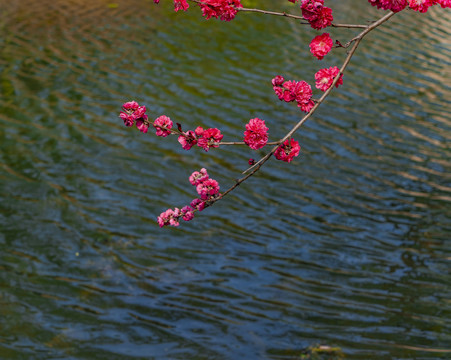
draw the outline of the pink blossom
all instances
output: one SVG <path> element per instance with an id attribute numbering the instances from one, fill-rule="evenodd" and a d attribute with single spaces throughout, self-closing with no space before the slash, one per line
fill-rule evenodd
<path id="1" fill-rule="evenodd" d="M 323 91 L 327 91 L 333 83 L 334 79 L 339 73 L 340 72 L 339 68 L 335 66 L 336 67 L 332 67 L 319 70 L 315 75 L 316 85 L 317 88 Z M 340 78 L 336 84 L 335 86 L 338 88 L 338 86 L 343 84 L 343 74 L 341 74 Z"/>
<path id="2" fill-rule="evenodd" d="M 292 91 L 295 95 L 295 99 L 297 103 L 298 107 L 300 107 L 302 111 L 307 112 L 309 112 L 314 105 L 313 101 L 311 100 L 312 96 L 312 91 L 311 87 L 307 82 L 303 81 L 298 81 Z"/>
<path id="3" fill-rule="evenodd" d="M 438 5 L 439 3 L 442 8 L 451 8 L 451 0 L 436 0 L 436 2 Z"/>
<path id="4" fill-rule="evenodd" d="M 202 136 L 198 139 L 197 145 L 202 148 L 206 151 L 208 151 L 210 147 L 219 147 L 218 143 L 222 140 L 223 136 L 220 131 L 216 128 L 211 128 L 207 129 L 202 132 Z M 197 134 L 197 130 L 196 128 L 196 132 Z"/>
<path id="5" fill-rule="evenodd" d="M 179 143 L 181 144 L 183 149 L 187 150 L 191 149 L 191 147 L 197 143 L 197 138 L 195 132 L 191 130 L 184 132 L 178 138 Z"/>
<path id="6" fill-rule="evenodd" d="M 310 46 L 310 50 L 313 55 L 319 59 L 317 60 L 321 60 L 323 59 L 325 55 L 327 55 L 332 48 L 333 44 L 333 41 L 329 33 L 325 33 L 323 34 L 315 37 L 311 42 L 309 46 Z"/>
<path id="7" fill-rule="evenodd" d="M 278 97 L 280 101 L 281 100 L 284 100 L 284 92 L 283 88 L 282 88 L 278 86 L 274 86 L 273 89 Z"/>
<path id="8" fill-rule="evenodd" d="M 333 18 L 332 13 L 332 9 L 324 6 L 324 0 L 302 0 L 301 7 L 303 17 L 310 23 L 311 27 L 318 30 L 326 27 L 331 25 Z"/>
<path id="9" fill-rule="evenodd" d="M 189 5 L 186 0 L 174 0 L 174 8 L 176 12 L 180 10 L 187 11 L 187 10 L 189 7 Z"/>
<path id="10" fill-rule="evenodd" d="M 203 15 L 207 20 L 212 17 L 216 18 L 220 17 L 221 20 L 225 21 L 229 21 L 233 20 L 236 15 L 238 11 L 237 9 L 243 7 L 240 0 L 203 0 L 199 5 L 201 8 Z"/>
<path id="11" fill-rule="evenodd" d="M 154 3 L 158 4 L 160 0 L 154 0 Z"/>
<path id="12" fill-rule="evenodd" d="M 279 86 L 283 84 L 284 80 L 284 78 L 282 76 L 278 75 L 276 76 L 272 79 L 272 85 L 275 86 Z"/>
<path id="13" fill-rule="evenodd" d="M 285 102 L 289 102 L 294 101 L 296 97 L 293 91 L 286 89 L 287 90 L 283 91 L 283 99 Z"/>
<path id="14" fill-rule="evenodd" d="M 138 106 L 134 112 L 133 114 L 136 120 L 137 119 L 141 118 L 145 115 L 146 109 L 146 107 L 144 106 Z"/>
<path id="15" fill-rule="evenodd" d="M 141 132 L 146 133 L 148 132 L 148 129 L 150 124 L 148 120 L 148 116 L 147 115 L 143 115 L 140 119 L 136 120 L 136 126 Z"/>
<path id="16" fill-rule="evenodd" d="M 143 123 L 147 123 L 147 115 L 145 115 L 146 110 L 146 106 L 141 106 L 135 101 L 131 101 L 123 104 L 122 107 L 123 111 L 121 111 L 119 116 L 124 122 L 126 126 L 130 127 L 134 125 L 135 121 L 140 124 L 140 131 Z M 142 131 L 145 132 L 147 131 Z"/>
<path id="17" fill-rule="evenodd" d="M 131 110 L 135 111 L 139 106 L 139 104 L 135 101 L 131 101 L 123 104 L 122 108 L 125 110 Z"/>
<path id="18" fill-rule="evenodd" d="M 217 181 L 213 179 L 208 179 L 197 185 L 196 189 L 202 200 L 207 200 L 209 199 L 216 194 L 218 194 L 220 189 L 219 185 Z"/>
<path id="19" fill-rule="evenodd" d="M 196 199 L 194 199 L 190 204 L 190 206 L 194 209 L 198 211 L 202 211 L 205 207 L 205 201 L 202 200 L 198 198 Z"/>
<path id="20" fill-rule="evenodd" d="M 203 128 L 199 126 L 199 128 L 198 126 L 195 130 L 195 133 L 197 137 L 201 137 L 203 135 L 204 131 L 204 129 Z"/>
<path id="21" fill-rule="evenodd" d="M 313 21 L 317 19 L 318 17 L 319 11 L 323 8 L 324 4 L 324 0 L 302 0 L 301 5 L 302 15 L 308 22 Z"/>
<path id="22" fill-rule="evenodd" d="M 408 1 L 406 0 L 383 0 L 384 3 L 386 3 L 386 7 L 394 12 L 398 12 L 406 8 Z"/>
<path id="23" fill-rule="evenodd" d="M 255 149 L 259 149 L 265 146 L 268 140 L 268 136 L 267 133 L 268 129 L 265 125 L 265 121 L 258 118 L 255 118 L 250 120 L 248 124 L 246 124 L 246 130 L 244 133 L 244 141 L 250 148 Z"/>
<path id="24" fill-rule="evenodd" d="M 283 100 L 287 102 L 296 101 L 301 110 L 305 112 L 309 112 L 314 105 L 312 99 L 312 91 L 311 87 L 307 82 L 303 81 L 291 81 L 286 81 L 280 86 L 274 86 L 273 88 L 275 92 L 278 96 L 280 100 Z"/>
<path id="25" fill-rule="evenodd" d="M 295 90 L 297 83 L 296 81 L 290 81 L 292 80 L 288 81 L 285 81 L 282 85 L 284 90 L 283 95 L 283 100 L 287 102 L 290 102 L 295 100 L 296 99 L 296 95 Z"/>
<path id="26" fill-rule="evenodd" d="M 178 218 L 181 216 L 181 211 L 177 208 L 173 209 L 175 210 L 169 209 L 159 215 L 157 219 L 159 225 L 161 229 L 161 227 L 169 225 L 174 226 L 179 226 Z"/>
<path id="27" fill-rule="evenodd" d="M 194 217 L 194 212 L 192 208 L 188 206 L 184 206 L 181 211 L 181 215 L 183 219 L 183 220 L 188 221 L 192 220 Z"/>
<path id="28" fill-rule="evenodd" d="M 394 12 L 398 12 L 402 10 L 407 6 L 408 2 L 408 0 L 367 0 L 369 1 L 371 5 L 375 6 L 380 9 L 387 10 L 391 10 Z"/>
<path id="29" fill-rule="evenodd" d="M 299 81 L 292 90 L 295 95 L 295 100 L 299 103 L 307 102 L 311 99 L 312 95 L 312 91 L 311 87 L 307 82 L 303 81 Z"/>
<path id="30" fill-rule="evenodd" d="M 318 14 L 317 18 L 314 20 L 309 21 L 311 27 L 318 30 L 322 29 L 331 25 L 333 20 L 332 9 L 327 7 L 322 7 Z"/>
<path id="31" fill-rule="evenodd" d="M 193 172 L 189 178 L 190 183 L 194 186 L 196 186 L 209 179 L 209 176 L 206 169 L 204 168 L 203 168 L 199 171 L 197 171 Z"/>
<path id="32" fill-rule="evenodd" d="M 294 159 L 293 158 L 298 156 L 300 151 L 300 146 L 298 142 L 291 138 L 286 140 L 279 146 L 274 154 L 276 158 L 276 159 L 281 160 L 286 162 L 290 162 Z"/>
<path id="33" fill-rule="evenodd" d="M 310 99 L 310 100 L 303 102 L 298 102 L 297 105 L 302 111 L 307 113 L 311 111 L 315 104 L 314 104 L 313 100 Z"/>
<path id="34" fill-rule="evenodd" d="M 408 0 L 409 6 L 409 7 L 415 11 L 418 11 L 423 13 L 427 12 L 428 8 L 433 5 L 437 3 L 435 0 Z"/>
<path id="35" fill-rule="evenodd" d="M 170 118 L 164 115 L 163 115 L 155 119 L 155 120 L 153 124 L 156 130 L 156 135 L 159 136 L 166 137 L 171 134 L 170 128 L 171 129 L 173 125 L 173 124 Z"/>
<path id="36" fill-rule="evenodd" d="M 130 115 L 126 113 L 122 112 L 121 112 L 119 116 L 124 122 L 125 126 L 130 127 L 134 125 L 134 122 L 135 118 L 131 113 Z"/>

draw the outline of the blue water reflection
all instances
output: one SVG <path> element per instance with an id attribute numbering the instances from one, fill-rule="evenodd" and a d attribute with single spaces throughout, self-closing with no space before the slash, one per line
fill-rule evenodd
<path id="1" fill-rule="evenodd" d="M 316 344 L 340 346 L 348 359 L 444 359 L 450 356 L 451 331 L 450 276 L 450 141 L 449 28 L 451 12 L 433 8 L 426 15 L 404 12 L 363 42 L 341 86 L 295 136 L 302 146 L 302 154 L 291 165 L 273 160 L 257 175 L 191 222 L 176 229 L 160 229 L 154 220 L 166 208 L 185 205 L 196 196 L 187 179 L 191 172 L 205 166 L 225 190 L 246 167 L 248 159 L 264 154 L 241 147 L 185 152 L 174 139 L 164 139 L 123 127 L 117 115 L 122 102 L 133 99 L 147 105 L 152 119 L 164 113 L 188 129 L 198 126 L 219 127 L 228 141 L 241 138 L 245 122 L 256 116 L 266 120 L 273 140 L 282 137 L 301 117 L 298 107 L 277 101 L 269 81 L 276 74 L 313 83 L 313 73 L 344 58 L 344 51 L 318 62 L 306 51 L 314 32 L 289 20 L 242 13 L 232 22 L 204 21 L 195 8 L 184 14 L 174 14 L 168 0 L 155 7 L 152 1 L 125 0 L 110 4 L 100 1 L 0 1 L 0 89 L 0 185 L 0 359 L 132 359 L 297 359 L 304 348 Z M 359 22 L 375 19 L 379 13 L 365 2 L 350 0 L 333 3 L 339 22 Z M 353 34 L 331 29 L 332 36 L 343 42 Z M 258 1 L 260 7 L 277 8 L 271 0 Z"/>

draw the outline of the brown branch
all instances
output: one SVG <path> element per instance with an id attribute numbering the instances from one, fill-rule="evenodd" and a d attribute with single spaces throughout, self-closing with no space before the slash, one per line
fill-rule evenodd
<path id="1" fill-rule="evenodd" d="M 278 12 L 272 11 L 253 8 L 239 8 L 235 7 L 236 10 L 240 12 L 253 12 L 260 13 L 268 15 L 279 16 L 290 18 L 303 21 L 301 24 L 309 24 L 309 22 L 305 20 L 304 16 L 295 15 L 284 12 Z M 351 28 L 366 28 L 367 26 L 366 25 L 352 24 L 336 24 L 332 23 L 331 25 L 332 27 Z M 196 3 L 200 5 L 202 4 L 209 5 L 199 0 L 188 0 L 195 3 Z"/>
<path id="2" fill-rule="evenodd" d="M 236 8 L 238 11 L 243 12 L 255 12 L 270 15 L 286 17 L 304 21 L 302 24 L 309 24 L 309 22 L 305 20 L 306 19 L 302 16 L 295 15 L 284 12 L 277 12 L 265 10 L 248 8 Z M 331 25 L 332 27 L 353 28 L 367 28 L 367 26 L 365 25 L 353 24 L 338 24 L 332 23 Z"/>
<path id="3" fill-rule="evenodd" d="M 248 145 L 244 142 L 220 142 L 216 144 L 219 145 Z M 265 145 L 277 145 L 281 143 L 279 141 L 275 141 L 273 142 L 269 142 Z"/>

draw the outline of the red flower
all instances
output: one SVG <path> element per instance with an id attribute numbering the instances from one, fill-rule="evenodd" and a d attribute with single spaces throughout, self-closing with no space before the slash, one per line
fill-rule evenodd
<path id="1" fill-rule="evenodd" d="M 137 120 L 136 121 L 136 126 L 141 132 L 146 133 L 148 132 L 148 129 L 150 124 L 148 120 L 148 116 L 147 115 L 143 115 L 142 117 Z"/>
<path id="2" fill-rule="evenodd" d="M 197 143 L 197 138 L 195 132 L 191 130 L 186 131 L 188 132 L 183 132 L 183 134 L 178 137 L 178 140 L 180 144 L 181 144 L 183 149 L 187 150 L 191 149 L 191 147 Z"/>
<path id="3" fill-rule="evenodd" d="M 120 116 L 126 126 L 130 127 L 134 125 L 135 120 L 139 130 L 143 132 L 147 132 L 147 129 L 149 125 L 148 120 L 148 116 L 145 114 L 146 110 L 146 106 L 141 106 L 135 101 L 131 101 L 123 104 L 122 107 L 123 111 L 120 112 Z"/>
<path id="4" fill-rule="evenodd" d="M 273 84 L 279 84 L 281 86 L 274 85 L 273 88 L 275 92 L 279 99 L 287 102 L 296 101 L 303 112 L 309 112 L 314 105 L 313 101 L 311 99 L 312 95 L 312 91 L 310 86 L 307 82 L 303 81 L 286 81 L 280 84 L 283 78 L 281 77 L 279 78 L 277 77 L 272 80 Z"/>
<path id="5" fill-rule="evenodd" d="M 385 10 L 391 10 L 394 12 L 398 12 L 402 10 L 407 6 L 408 2 L 407 0 L 368 0 L 370 3 L 372 5 Z"/>
<path id="6" fill-rule="evenodd" d="M 436 0 L 437 3 L 443 8 L 451 8 L 451 0 Z"/>
<path id="7" fill-rule="evenodd" d="M 279 146 L 274 155 L 275 155 L 276 159 L 281 160 L 286 162 L 290 162 L 292 161 L 294 157 L 298 156 L 300 152 L 300 146 L 298 142 L 291 138 L 284 141 L 284 143 Z"/>
<path id="8" fill-rule="evenodd" d="M 335 77 L 339 74 L 340 71 L 338 67 L 331 67 L 327 69 L 327 68 L 319 70 L 315 75 L 316 85 L 317 88 L 323 91 L 327 91 L 329 89 L 333 82 Z M 338 81 L 335 86 L 338 88 L 338 86 L 343 84 L 343 78 L 342 80 L 343 75 L 341 75 L 339 80 Z"/>
<path id="9" fill-rule="evenodd" d="M 268 129 L 265 125 L 265 121 L 258 118 L 255 118 L 250 120 L 248 124 L 246 124 L 246 130 L 244 133 L 244 142 L 251 148 L 256 150 L 261 148 L 265 146 L 268 140 L 268 136 L 267 133 Z"/>
<path id="10" fill-rule="evenodd" d="M 416 11 L 423 12 L 421 13 L 427 12 L 428 8 L 433 5 L 437 3 L 437 1 L 435 0 L 408 0 L 409 6 L 411 8 Z"/>
<path id="11" fill-rule="evenodd" d="M 272 85 L 274 86 L 278 86 L 282 85 L 284 81 L 285 81 L 283 77 L 279 75 L 275 76 L 272 80 Z"/>
<path id="12" fill-rule="evenodd" d="M 174 9 L 176 12 L 180 10 L 187 11 L 187 10 L 189 7 L 189 5 L 186 0 L 174 0 Z"/>
<path id="13" fill-rule="evenodd" d="M 238 11 L 237 8 L 241 8 L 243 7 L 240 0 L 203 0 L 199 5 L 203 13 L 207 20 L 212 17 L 216 18 L 220 17 L 221 20 L 226 21 L 232 21 Z"/>
<path id="14" fill-rule="evenodd" d="M 163 115 L 155 119 L 155 120 L 153 124 L 156 130 L 156 135 L 159 136 L 166 137 L 171 134 L 170 128 L 171 129 L 173 125 L 173 124 L 170 118 L 164 115 Z"/>
<path id="15" fill-rule="evenodd" d="M 332 13 L 332 9 L 324 6 L 324 0 L 302 0 L 301 7 L 303 17 L 309 22 L 312 28 L 317 29 L 321 29 L 331 25 L 333 18 Z"/>
<path id="16" fill-rule="evenodd" d="M 301 7 L 303 17 L 309 22 L 317 19 L 319 10 L 324 6 L 324 0 L 302 0 Z"/>
<path id="17" fill-rule="evenodd" d="M 333 41 L 328 32 L 323 34 L 315 37 L 311 42 L 309 46 L 310 46 L 310 50 L 313 55 L 319 59 L 317 60 L 322 60 L 330 51 L 333 45 Z"/>
<path id="18" fill-rule="evenodd" d="M 315 20 L 309 21 L 312 28 L 319 30 L 329 26 L 332 24 L 333 18 L 332 13 L 332 9 L 327 7 L 322 7 L 320 11 L 318 12 L 318 16 Z"/>
<path id="19" fill-rule="evenodd" d="M 222 140 L 223 136 L 218 128 L 210 128 L 208 129 L 207 129 L 202 132 L 202 136 L 198 139 L 197 145 L 201 147 L 206 151 L 208 151 L 210 147 L 219 147 L 218 143 Z M 199 127 L 197 130 L 196 128 L 196 135 L 198 132 Z"/>

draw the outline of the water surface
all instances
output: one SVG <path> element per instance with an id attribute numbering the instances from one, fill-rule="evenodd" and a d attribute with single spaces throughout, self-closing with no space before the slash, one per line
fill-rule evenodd
<path id="1" fill-rule="evenodd" d="M 317 33 L 290 20 L 253 14 L 240 14 L 230 23 L 204 20 L 197 9 L 175 14 L 169 1 L 119 0 L 114 2 L 99 0 L 0 0 L 0 317 L 0 359 L 293 359 L 314 343 L 341 347 L 348 359 L 443 359 L 451 357 L 450 233 L 451 165 L 450 10 L 432 9 L 426 15 L 404 11 L 362 43 L 340 87 L 296 135 L 303 153 L 291 164 L 271 160 L 263 170 L 222 201 L 179 228 L 160 229 L 154 220 L 167 207 L 183 206 L 196 196 L 187 176 L 204 166 L 225 190 L 246 167 L 248 158 L 264 154 L 241 147 L 184 152 L 173 137 L 164 139 L 123 127 L 117 115 L 122 102 L 134 99 L 147 106 L 152 119 L 164 113 L 187 128 L 219 127 L 229 141 L 240 139 L 246 122 L 255 116 L 266 120 L 273 140 L 278 139 L 300 119 L 298 107 L 277 101 L 269 81 L 276 74 L 313 83 L 313 74 L 322 67 L 338 65 L 346 53 L 338 51 L 319 62 L 308 53 L 308 43 Z M 362 0 L 332 1 L 338 22 L 366 22 L 381 14 Z M 331 29 L 331 36 L 345 43 L 354 32 Z M 247 3 L 269 9 L 278 9 L 272 0 Z M 296 7 L 285 3 L 286 10 L 296 11 Z"/>

